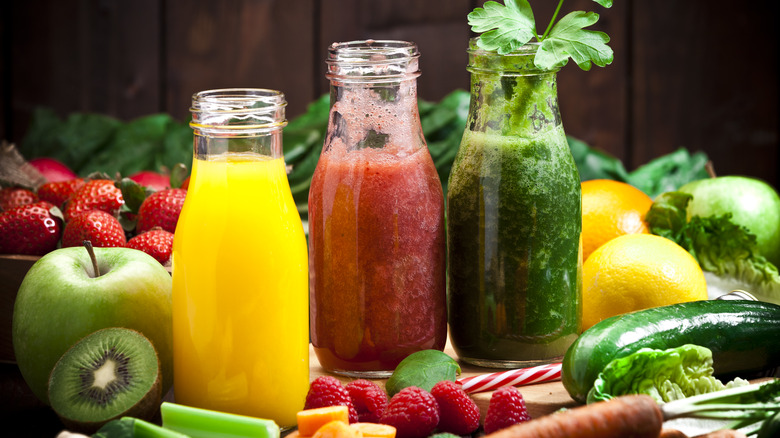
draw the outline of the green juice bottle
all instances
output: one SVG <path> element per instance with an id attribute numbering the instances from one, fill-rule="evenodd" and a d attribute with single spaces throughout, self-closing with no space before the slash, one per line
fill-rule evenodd
<path id="1" fill-rule="evenodd" d="M 514 368 L 560 361 L 567 348 L 577 337 L 581 328 L 581 193 L 579 176 L 565 136 L 558 107 L 556 70 L 539 70 L 533 61 L 539 43 L 530 43 L 507 55 L 480 49 L 473 38 L 468 52 L 471 77 L 471 97 L 469 119 L 450 175 L 447 199 L 448 263 L 448 318 L 452 345 L 461 360 L 480 366 Z"/>

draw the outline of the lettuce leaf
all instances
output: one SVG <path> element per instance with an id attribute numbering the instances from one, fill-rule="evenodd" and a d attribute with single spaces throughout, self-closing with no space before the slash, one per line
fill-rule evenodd
<path id="1" fill-rule="evenodd" d="M 586 399 L 588 403 L 606 400 L 622 395 L 631 394 L 648 394 L 658 402 L 662 403 L 721 390 L 730 387 L 748 385 L 748 381 L 738 378 L 725 385 L 712 375 L 713 371 L 712 353 L 708 348 L 690 344 L 664 350 L 644 348 L 632 354 L 611 361 L 598 376 Z"/>
<path id="2" fill-rule="evenodd" d="M 692 195 L 674 191 L 661 194 L 655 200 L 645 218 L 652 233 L 671 239 L 690 252 L 705 272 L 710 299 L 736 289 L 741 289 L 749 292 L 760 300 L 780 304 L 780 275 L 777 268 L 756 251 L 756 237 L 745 228 L 731 222 L 731 213 L 720 216 L 701 217 L 695 216 L 687 221 L 686 209 Z"/>

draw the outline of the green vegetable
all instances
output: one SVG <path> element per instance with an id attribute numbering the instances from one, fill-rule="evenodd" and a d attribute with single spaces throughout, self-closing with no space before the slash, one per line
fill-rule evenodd
<path id="1" fill-rule="evenodd" d="M 101 427 L 96 433 L 92 435 L 92 438 L 134 438 L 134 427 L 135 419 L 130 417 L 124 417 L 110 421 Z"/>
<path id="2" fill-rule="evenodd" d="M 712 351 L 714 370 L 713 375 L 719 378 L 731 378 L 737 375 L 745 377 L 749 374 L 780 366 L 780 350 L 777 346 L 777 341 L 780 337 L 780 306 L 766 302 L 748 301 L 707 300 L 663 306 L 615 316 L 602 321 L 583 332 L 567 351 L 562 362 L 562 383 L 573 399 L 583 403 L 598 376 L 612 360 L 627 356 L 643 348 L 666 349 L 688 344 L 700 345 Z"/>
<path id="3" fill-rule="evenodd" d="M 717 420 L 721 423 L 725 420 L 730 422 L 706 431 L 697 430 L 696 434 L 701 434 L 720 429 L 733 429 L 741 432 L 748 436 L 773 436 L 777 426 L 777 417 L 780 412 L 780 378 L 772 381 L 731 388 L 674 401 L 664 404 L 660 406 L 665 423 L 665 427 L 677 428 L 685 433 L 683 429 L 669 423 L 677 419 L 692 418 Z"/>
<path id="4" fill-rule="evenodd" d="M 457 362 L 448 355 L 438 350 L 423 350 L 411 354 L 399 363 L 391 376 L 385 384 L 386 391 L 390 397 L 407 387 L 414 386 L 430 391 L 436 383 L 445 380 L 455 381 L 456 376 L 460 373 L 460 368 Z"/>
<path id="5" fill-rule="evenodd" d="M 488 1 L 481 7 L 476 8 L 467 16 L 473 32 L 482 33 L 477 45 L 486 50 L 494 50 L 501 54 L 508 54 L 534 39 L 541 43 L 534 60 L 536 66 L 543 69 L 553 69 L 563 67 L 571 57 L 582 70 L 589 70 L 593 63 L 602 67 L 612 62 L 614 57 L 612 49 L 608 46 L 609 37 L 606 33 L 584 29 L 598 22 L 599 15 L 593 12 L 575 11 L 568 14 L 555 23 L 564 0 L 559 0 L 558 4 L 548 26 L 543 34 L 538 34 L 532 8 L 527 0 L 505 0 L 504 5 L 493 1 Z M 593 0 L 605 8 L 612 7 L 612 0 Z"/>
<path id="6" fill-rule="evenodd" d="M 707 277 L 708 286 L 712 286 L 716 281 L 724 283 L 729 290 L 738 289 L 747 290 L 761 300 L 780 304 L 780 275 L 777 268 L 756 251 L 756 237 L 746 229 L 731 222 L 731 215 L 705 217 L 695 216 L 688 221 L 686 210 L 692 195 L 682 192 L 666 192 L 657 197 L 646 216 L 646 220 L 652 233 L 671 239 L 690 252 L 698 262 L 703 270 L 712 274 Z"/>
<path id="7" fill-rule="evenodd" d="M 712 375 L 713 371 L 712 352 L 707 348 L 690 344 L 678 347 L 664 350 L 644 348 L 627 356 L 612 360 L 598 376 L 587 397 L 587 403 L 608 400 L 620 395 L 633 394 L 648 394 L 660 403 L 681 399 L 692 396 L 721 390 L 727 387 L 748 385 L 748 381 L 738 378 L 725 385 Z"/>

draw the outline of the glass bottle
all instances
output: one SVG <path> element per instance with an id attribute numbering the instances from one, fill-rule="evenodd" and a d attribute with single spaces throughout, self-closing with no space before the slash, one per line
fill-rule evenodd
<path id="1" fill-rule="evenodd" d="M 259 89 L 226 89 L 200 92 L 194 95 L 191 109 L 194 134 L 194 152 L 190 185 L 176 229 L 173 250 L 173 319 L 175 400 L 181 404 L 275 420 L 283 428 L 296 425 L 296 412 L 303 409 L 309 382 L 308 305 L 308 266 L 306 240 L 301 220 L 293 201 L 282 153 L 282 129 L 286 124 L 284 95 L 278 91 Z"/>
<path id="2" fill-rule="evenodd" d="M 451 342 L 458 356 L 468 363 L 491 367 L 514 368 L 559 361 L 581 330 L 581 195 L 579 175 L 568 145 L 559 113 L 555 70 L 540 70 L 532 62 L 539 45 L 532 42 L 506 56 L 477 48 L 477 39 L 471 39 L 468 52 L 471 77 L 469 114 L 462 141 L 450 174 L 447 199 L 448 241 L 448 310 Z"/>
<path id="3" fill-rule="evenodd" d="M 328 131 L 312 181 L 309 199 L 310 303 L 311 340 L 320 363 L 329 372 L 353 376 L 388 377 L 399 362 L 411 353 L 426 349 L 443 349 L 446 341 L 446 298 L 444 202 L 441 183 L 423 137 L 417 105 L 416 83 L 419 53 L 415 44 L 401 41 L 355 41 L 330 45 L 327 62 L 332 96 Z"/>

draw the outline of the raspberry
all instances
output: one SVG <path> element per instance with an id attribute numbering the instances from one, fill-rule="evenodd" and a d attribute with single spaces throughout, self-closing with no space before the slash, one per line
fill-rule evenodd
<path id="1" fill-rule="evenodd" d="M 351 382 L 346 385 L 347 390 L 358 415 L 358 421 L 363 422 L 378 423 L 388 403 L 387 395 L 378 385 L 373 382 L 363 379 L 359 379 Z"/>
<path id="2" fill-rule="evenodd" d="M 444 432 L 449 432 L 456 435 L 469 435 L 479 427 L 480 414 L 479 409 L 472 399 L 463 390 L 461 386 L 454 382 L 446 380 L 439 382 L 433 386 L 431 393 L 434 397 L 438 405 L 440 416 L 438 430 Z"/>
<path id="3" fill-rule="evenodd" d="M 517 388 L 510 386 L 505 386 L 495 391 L 492 395 L 489 404 L 484 425 L 484 432 L 488 434 L 513 425 L 522 422 L 530 420 L 523 397 Z"/>
<path id="4" fill-rule="evenodd" d="M 320 376 L 312 382 L 306 397 L 304 409 L 311 409 L 330 406 L 343 405 L 348 407 L 349 411 L 349 422 L 354 423 L 358 421 L 358 415 L 352 402 L 348 391 L 339 380 L 331 376 Z"/>
<path id="5" fill-rule="evenodd" d="M 439 421 L 438 406 L 434 397 L 428 392 L 418 387 L 410 386 L 400 391 L 391 398 L 381 418 L 380 423 L 394 426 L 397 431 L 397 438 L 421 438 L 429 436 L 435 429 Z"/>

